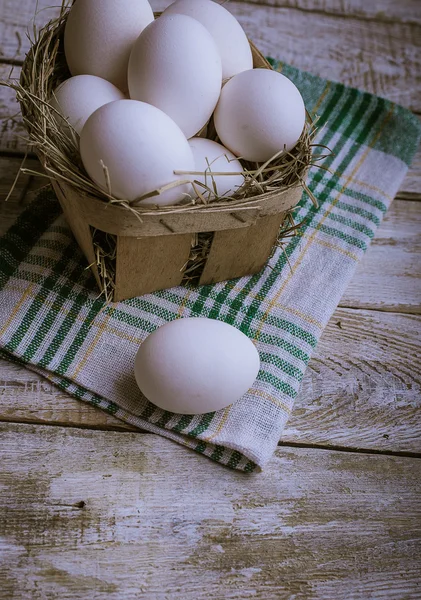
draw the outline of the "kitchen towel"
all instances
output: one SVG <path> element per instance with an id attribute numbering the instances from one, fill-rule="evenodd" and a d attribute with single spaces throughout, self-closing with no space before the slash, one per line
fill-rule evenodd
<path id="1" fill-rule="evenodd" d="M 316 209 L 305 192 L 295 214 L 295 221 L 304 221 L 302 228 L 282 248 L 277 248 L 265 269 L 257 275 L 203 287 L 179 287 L 109 305 L 100 297 L 86 263 L 61 213 L 58 202 L 51 191 L 41 193 L 0 241 L 0 355 L 28 366 L 77 398 L 97 406 L 136 427 L 163 435 L 232 468 L 248 472 L 261 469 L 274 452 L 290 413 L 308 362 L 325 327 L 402 181 L 419 143 L 420 129 L 418 120 L 407 110 L 384 99 L 322 79 L 272 60 L 274 67 L 292 80 L 299 88 L 309 111 L 319 116 L 317 142 L 331 148 L 332 154 L 322 164 L 330 170 L 311 168 L 307 184 L 321 205 Z M 225 410 L 194 416 L 178 415 L 158 409 L 144 398 L 138 389 L 133 374 L 134 357 L 140 344 L 156 328 L 173 319 L 200 316 L 222 320 L 238 328 L 255 342 L 260 354 L 261 369 L 254 386 L 243 398 Z"/>

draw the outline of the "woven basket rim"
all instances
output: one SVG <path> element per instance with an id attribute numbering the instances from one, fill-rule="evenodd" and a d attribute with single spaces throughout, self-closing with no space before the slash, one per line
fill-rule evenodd
<path id="1" fill-rule="evenodd" d="M 160 214 L 164 216 L 173 213 L 183 213 L 191 215 L 198 213 L 213 212 L 217 211 L 224 212 L 230 212 L 245 207 L 249 204 L 262 204 L 277 197 L 281 197 L 290 190 L 299 187 L 303 188 L 302 181 L 308 172 L 309 164 L 295 182 L 278 188 L 272 191 L 231 200 L 213 200 L 206 204 L 179 204 L 167 206 L 144 205 L 140 204 L 130 208 L 130 212 L 137 213 L 143 219 L 151 216 L 155 217 Z M 50 36 L 50 49 L 53 44 L 58 44 L 64 28 L 66 19 L 71 6 L 63 4 L 62 11 L 54 30 L 51 36 L 51 26 L 54 21 L 49 22 L 40 30 L 38 39 L 32 43 L 22 65 L 20 83 L 25 90 L 27 81 L 34 81 L 35 71 L 33 67 L 33 58 L 36 48 L 44 41 L 44 37 Z M 63 183 L 65 188 L 69 188 L 86 202 L 91 202 L 95 204 L 99 201 L 105 204 L 111 204 L 115 215 L 127 215 L 128 206 L 108 201 L 105 192 L 91 180 L 88 175 L 79 170 L 79 173 L 89 181 L 96 192 L 88 192 L 77 187 L 73 182 L 68 180 Z M 55 166 L 48 154 L 42 152 L 35 146 L 35 152 L 44 168 L 49 173 L 49 167 Z M 266 69 L 274 69 L 250 39 L 249 41 L 254 61 L 257 56 Z M 60 185 L 63 185 L 61 178 L 48 175 Z M 155 17 L 159 17 L 163 12 L 154 12 Z M 23 115 L 25 109 L 21 101 L 21 107 Z M 31 141 L 31 131 L 26 128 Z M 133 218 L 137 217 L 133 213 Z"/>

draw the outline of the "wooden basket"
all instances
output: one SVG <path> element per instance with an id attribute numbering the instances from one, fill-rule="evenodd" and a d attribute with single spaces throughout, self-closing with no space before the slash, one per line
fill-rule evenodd
<path id="1" fill-rule="evenodd" d="M 93 231 L 98 230 L 116 236 L 116 253 L 114 302 L 179 285 L 183 278 L 183 269 L 188 261 L 196 234 L 203 232 L 214 232 L 209 252 L 200 279 L 199 284 L 210 284 L 259 272 L 267 261 L 286 215 L 300 201 L 302 189 L 298 181 L 295 186 L 233 202 L 232 209 L 224 203 L 223 207 L 216 202 L 205 207 L 196 206 L 190 210 L 167 210 L 163 216 L 152 211 L 141 214 L 142 222 L 127 208 L 101 200 L 100 190 L 97 197 L 85 194 L 61 180 L 50 179 L 67 221 L 92 270 L 99 287 L 103 291 L 103 283 L 99 274 L 93 242 Z M 273 68 L 250 41 L 253 57 L 254 67 Z M 42 163 L 47 157 L 40 156 Z"/>

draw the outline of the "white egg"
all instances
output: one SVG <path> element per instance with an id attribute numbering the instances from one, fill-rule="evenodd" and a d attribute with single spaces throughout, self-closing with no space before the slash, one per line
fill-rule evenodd
<path id="1" fill-rule="evenodd" d="M 221 60 L 215 42 L 210 34 L 201 23 L 185 15 L 168 15 L 160 17 L 145 29 L 134 44 L 130 58 L 128 76 L 130 96 L 134 99 L 150 103 L 164 111 L 177 123 L 188 138 L 196 134 L 208 121 L 217 103 L 221 88 L 222 79 Z"/>
<path id="2" fill-rule="evenodd" d="M 284 149 L 291 150 L 299 139 L 305 124 L 305 106 L 300 92 L 290 80 L 280 73 L 267 69 L 254 69 L 237 74 L 224 85 L 214 116 L 215 127 L 221 142 L 236 155 L 250 161 L 263 162 L 270 159 L 278 152 Z"/>
<path id="3" fill-rule="evenodd" d="M 132 100 L 120 100 L 102 106 L 88 119 L 81 133 L 80 144 L 81 157 L 86 170 L 91 178 L 103 189 L 107 192 L 107 181 L 103 164 L 107 168 L 112 194 L 118 198 L 134 201 L 142 196 L 182 178 L 174 174 L 174 170 L 192 171 L 194 166 L 194 158 L 187 140 L 180 129 L 170 117 L 157 108 L 148 104 Z M 148 204 L 169 205 L 180 202 L 192 191 L 190 182 L 167 190 L 161 194 L 143 202 Z"/>
<path id="4" fill-rule="evenodd" d="M 177 0 L 164 11 L 164 15 L 171 14 L 184 14 L 194 18 L 204 25 L 214 38 L 221 56 L 222 64 L 222 75 L 223 79 L 229 78 L 238 73 L 253 68 L 253 61 L 250 46 L 245 33 L 241 26 L 234 16 L 225 8 L 221 5 L 211 0 Z"/>
<path id="5" fill-rule="evenodd" d="M 260 364 L 258 352 L 249 338 L 237 329 L 223 322 L 205 318 L 187 318 L 176 320 L 166 324 L 153 332 L 141 345 L 136 356 L 134 370 L 137 383 L 146 398 L 159 407 L 170 412 L 185 414 L 199 414 L 220 410 L 240 399 L 252 386 L 259 372 Z"/>
<path id="6" fill-rule="evenodd" d="M 62 83 L 53 93 L 50 103 L 53 107 L 61 113 L 66 120 L 58 118 L 58 122 L 64 129 L 68 128 L 67 124 L 68 122 L 79 135 L 83 127 L 90 115 L 103 105 L 113 101 L 120 100 L 125 98 L 124 94 L 115 86 L 107 80 L 91 75 L 81 75 L 72 77 Z"/>
<path id="7" fill-rule="evenodd" d="M 154 18 L 150 3 L 146 0 L 77 0 L 73 5 L 67 18 L 64 37 L 64 46 L 67 63 L 72 75 L 89 74 L 98 76 L 108 80 L 125 92 L 127 88 L 127 72 L 128 62 L 132 46 L 141 32 Z"/>
<path id="8" fill-rule="evenodd" d="M 216 186 L 216 196 L 231 196 L 244 184 L 243 168 L 238 159 L 228 150 L 222 145 L 210 140 L 203 138 L 196 137 L 189 140 L 189 144 L 192 150 L 195 162 L 195 172 L 201 171 L 204 175 L 194 175 L 194 179 L 202 183 L 207 188 L 196 186 L 202 196 L 209 200 L 215 197 L 214 190 Z M 213 173 L 223 173 L 227 173 L 227 175 L 213 175 Z"/>

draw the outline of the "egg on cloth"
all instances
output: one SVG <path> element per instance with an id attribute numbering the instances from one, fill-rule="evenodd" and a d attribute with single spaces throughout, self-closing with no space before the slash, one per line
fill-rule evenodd
<path id="1" fill-rule="evenodd" d="M 237 158 L 228 150 L 223 146 L 214 141 L 204 138 L 196 137 L 189 139 L 189 144 L 192 150 L 195 162 L 195 171 L 204 173 L 200 175 L 195 174 L 193 179 L 203 184 L 206 188 L 198 185 L 197 188 L 200 193 L 205 199 L 210 200 L 215 199 L 215 188 L 218 197 L 231 196 L 236 193 L 244 183 L 243 167 Z M 213 175 L 213 173 L 226 173 L 226 175 Z"/>
<path id="2" fill-rule="evenodd" d="M 183 14 L 191 17 L 202 23 L 211 34 L 216 42 L 222 61 L 222 78 L 227 79 L 242 71 L 248 70 L 253 68 L 253 60 L 250 45 L 246 35 L 240 24 L 232 14 L 225 8 L 221 5 L 211 0 L 177 0 L 165 10 L 163 14 Z"/>
<path id="3" fill-rule="evenodd" d="M 132 100 L 119 100 L 101 107 L 90 116 L 82 130 L 80 141 L 80 149 L 82 161 L 89 176 L 103 191 L 108 191 L 106 171 L 108 174 L 112 196 L 130 201 L 134 201 L 145 195 L 181 179 L 174 171 L 194 171 L 194 158 L 187 140 L 181 130 L 170 117 L 157 108 L 149 104 Z M 193 191 L 190 182 L 174 187 L 143 201 L 144 204 L 173 205 L 183 200 Z"/>
<path id="4" fill-rule="evenodd" d="M 65 118 L 66 122 L 57 115 L 60 126 L 65 129 L 68 123 L 72 126 L 75 131 L 80 134 L 84 125 L 89 117 L 99 108 L 105 104 L 125 98 L 124 93 L 107 80 L 93 75 L 79 75 L 70 78 L 62 83 L 53 93 L 50 104 Z"/>
<path id="5" fill-rule="evenodd" d="M 304 128 L 306 116 L 304 102 L 298 89 L 289 79 L 280 73 L 267 69 L 260 68 L 242 72 L 230 79 L 224 86 L 214 114 L 215 127 L 221 142 L 237 156 L 249 161 L 262 162 L 269 160 L 279 151 L 292 149 L 298 141 Z"/>
<path id="6" fill-rule="evenodd" d="M 221 59 L 216 45 L 211 35 L 202 24 L 188 16 L 176 14 L 161 16 L 144 30 L 135 43 L 130 56 L 128 74 L 130 98 L 152 104 L 165 112 L 178 124 L 187 138 L 194 136 L 208 121 L 218 101 L 221 89 L 222 79 Z"/>
<path id="7" fill-rule="evenodd" d="M 141 345 L 136 356 L 134 368 L 135 378 L 140 389 L 147 399 L 162 409 L 179 414 L 200 414 L 220 410 L 240 399 L 252 386 L 258 374 L 260 366 L 259 354 L 251 340 L 244 334 L 232 326 L 220 321 L 200 317 L 179 319 L 170 322 L 155 330 Z"/>
<path id="8" fill-rule="evenodd" d="M 154 20 L 153 12 L 148 0 L 76 0 L 67 17 L 64 36 L 64 47 L 67 64 L 72 75 L 89 74 L 101 77 L 111 82 L 123 91 L 127 91 L 127 70 L 130 53 L 133 44 L 144 28 Z"/>

